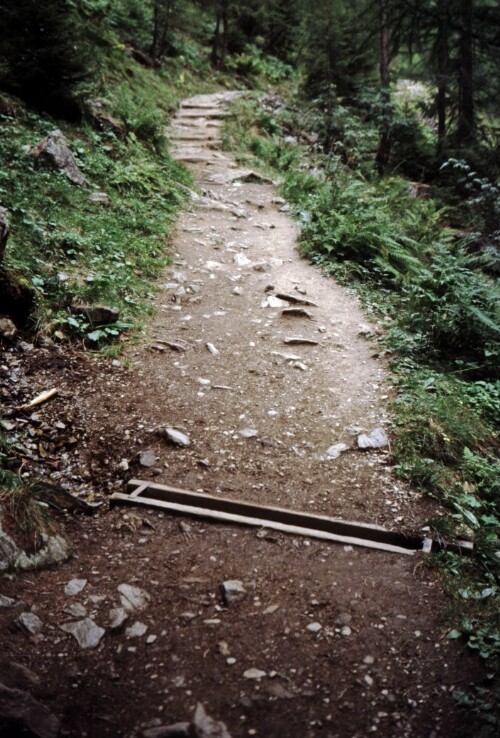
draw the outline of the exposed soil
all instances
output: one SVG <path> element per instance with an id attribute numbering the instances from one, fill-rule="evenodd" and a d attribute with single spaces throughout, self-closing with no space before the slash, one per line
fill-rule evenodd
<path id="1" fill-rule="evenodd" d="M 67 516 L 64 523 L 74 543 L 75 558 L 57 569 L 1 578 L 1 593 L 19 600 L 17 607 L 0 610 L 5 683 L 27 688 L 9 662 L 20 662 L 39 675 L 42 684 L 28 688 L 61 719 L 61 736 L 98 738 L 141 735 L 145 727 L 191 719 L 197 701 L 226 723 L 233 738 L 256 736 L 263 738 L 362 738 L 372 732 L 387 738 L 476 735 L 474 716 L 459 706 L 452 693 L 482 679 L 482 667 L 461 643 L 447 641 L 442 613 L 448 605 L 423 555 L 403 556 L 277 533 L 172 516 L 152 510 L 116 507 L 89 518 Z M 429 503 L 392 476 L 390 449 L 359 451 L 356 436 L 381 426 L 391 436 L 387 407 L 393 393 L 376 345 L 377 325 L 369 326 L 354 296 L 298 257 L 295 228 L 273 185 L 248 176 L 219 147 L 220 120 L 231 93 L 186 100 L 173 126 L 177 158 L 190 166 L 201 189 L 179 219 L 173 242 L 174 266 L 161 277 L 156 316 L 143 341 L 128 348 L 122 362 L 100 362 L 90 355 L 46 345 L 20 354 L 7 346 L 2 359 L 6 402 L 14 406 L 52 385 L 61 388 L 55 400 L 11 422 L 31 427 L 31 443 L 26 446 L 26 470 L 42 472 L 91 497 L 123 490 L 127 479 L 134 477 L 223 496 L 372 523 L 397 530 L 420 531 L 432 510 Z M 106 632 L 96 649 L 84 650 L 58 626 L 75 618 L 64 610 L 79 602 L 100 627 L 109 628 L 109 610 L 117 604 L 119 583 L 141 586 L 152 597 L 146 609 L 129 617 L 148 626 L 145 636 L 127 636 L 125 629 Z M 15 622 L 20 612 L 32 609 L 45 625 L 40 633 L 30 637 Z M 241 580 L 247 593 L 243 600 L 225 604 L 220 587 L 225 580 Z M 305 309 L 310 316 L 282 314 L 287 307 L 274 302 L 277 294 L 290 294 L 315 305 L 288 305 Z M 165 426 L 175 427 L 191 438 L 188 447 L 169 446 L 158 431 Z M 88 580 L 80 595 L 65 595 L 63 586 L 74 577 Z M 343 441 L 349 448 L 337 459 L 328 458 L 327 449 Z M 154 465 L 141 468 L 139 458 L 146 449 L 155 453 Z M 284 340 L 295 337 L 316 341 L 318 345 L 288 345 Z M 257 679 L 244 675 L 250 668 L 266 672 Z"/>

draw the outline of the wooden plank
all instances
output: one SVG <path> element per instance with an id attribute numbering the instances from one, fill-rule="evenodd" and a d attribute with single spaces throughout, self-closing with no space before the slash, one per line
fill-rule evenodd
<path id="1" fill-rule="evenodd" d="M 199 493 L 149 481 L 146 492 L 148 497 L 176 504 L 187 505 L 260 520 L 322 531 L 326 533 L 343 536 L 368 539 L 377 542 L 408 549 L 418 550 L 422 548 L 422 539 L 410 537 L 399 532 L 389 531 L 381 526 L 344 520 L 271 506 L 263 506 L 252 502 L 224 497 L 216 497 L 203 493 Z M 132 479 L 128 484 L 129 489 L 133 490 L 144 484 L 143 480 Z"/>
<path id="2" fill-rule="evenodd" d="M 147 482 L 144 482 L 138 486 L 132 491 L 130 493 L 130 497 L 134 498 L 138 496 L 149 487 Z"/>
<path id="3" fill-rule="evenodd" d="M 406 555 L 414 555 L 418 550 L 410 549 L 357 537 L 338 535 L 319 530 L 281 523 L 263 518 L 251 517 L 193 506 L 170 502 L 153 498 L 135 497 L 122 493 L 114 493 L 110 499 L 113 504 L 118 502 L 162 509 L 180 514 L 184 514 L 207 519 L 263 528 L 268 528 L 290 534 L 319 539 L 349 545 L 361 546 L 388 552 Z"/>
<path id="4" fill-rule="evenodd" d="M 447 550 L 471 556 L 474 550 L 473 544 L 467 541 L 438 541 L 388 530 L 378 525 L 350 521 L 270 506 L 264 506 L 251 502 L 228 498 L 219 497 L 143 480 L 132 479 L 128 483 L 131 494 L 117 493 L 111 497 L 111 501 L 132 504 L 143 504 L 145 499 L 148 505 L 168 509 L 174 512 L 249 525 L 255 525 L 333 541 L 348 543 L 397 553 L 436 552 Z"/>

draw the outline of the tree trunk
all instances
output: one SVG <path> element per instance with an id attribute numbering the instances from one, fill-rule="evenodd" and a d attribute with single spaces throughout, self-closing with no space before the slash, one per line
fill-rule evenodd
<path id="1" fill-rule="evenodd" d="M 166 53 L 167 40 L 171 24 L 171 18 L 173 10 L 173 0 L 154 0 L 153 17 L 153 37 L 151 49 L 151 54 L 155 60 L 159 60 Z"/>
<path id="2" fill-rule="evenodd" d="M 221 70 L 225 69 L 225 63 L 228 47 L 228 18 L 229 0 L 216 0 L 216 25 L 212 43 L 211 62 L 214 67 Z"/>
<path id="3" fill-rule="evenodd" d="M 446 134 L 447 112 L 447 95 L 449 64 L 449 20 L 447 8 L 447 0 L 438 0 L 438 9 L 437 50 L 437 104 L 438 126 L 438 155 L 443 151 Z"/>
<path id="4" fill-rule="evenodd" d="M 228 48 L 228 0 L 222 0 L 222 29 L 223 27 L 222 36 L 222 48 L 220 61 L 219 68 L 224 71 L 225 67 L 225 62 L 227 54 Z"/>
<path id="5" fill-rule="evenodd" d="M 458 120 L 458 141 L 461 145 L 470 143 L 474 140 L 475 130 L 474 87 L 473 83 L 474 61 L 473 34 L 473 20 L 474 0 L 461 0 L 459 54 L 459 97 Z"/>
<path id="6" fill-rule="evenodd" d="M 216 23 L 214 35 L 212 42 L 211 59 L 212 66 L 217 67 L 219 60 L 220 34 L 222 15 L 221 8 L 221 4 L 220 0 L 216 0 Z"/>
<path id="7" fill-rule="evenodd" d="M 390 85 L 390 67 L 389 44 L 388 15 L 388 0 L 378 0 L 379 12 L 380 59 L 380 73 L 382 104 L 382 120 L 379 144 L 376 158 L 376 162 L 379 175 L 383 176 L 389 159 L 391 146 L 391 137 L 392 115 Z"/>

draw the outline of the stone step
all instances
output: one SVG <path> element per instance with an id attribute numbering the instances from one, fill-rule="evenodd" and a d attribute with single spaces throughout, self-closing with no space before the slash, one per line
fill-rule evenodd
<path id="1" fill-rule="evenodd" d="M 177 152 L 172 152 L 172 157 L 178 161 L 189 163 L 209 163 L 214 164 L 225 163 L 230 164 L 231 160 L 226 158 L 224 159 L 217 157 L 200 154 Z"/>
<path id="2" fill-rule="evenodd" d="M 206 109 L 194 108 L 192 109 L 181 109 L 175 116 L 177 120 L 180 120 L 188 118 L 222 118 L 227 117 L 231 114 L 227 111 L 223 111 L 216 109 Z"/>
<path id="3" fill-rule="evenodd" d="M 180 106 L 180 110 L 186 110 L 195 109 L 206 110 L 204 109 L 213 110 L 214 108 L 213 102 L 209 103 L 183 102 Z"/>
<path id="4" fill-rule="evenodd" d="M 215 143 L 221 143 L 222 139 L 218 136 L 214 135 L 203 135 L 175 134 L 170 136 L 170 140 L 174 141 L 183 142 L 198 142 L 202 143 L 204 142 L 212 144 Z"/>

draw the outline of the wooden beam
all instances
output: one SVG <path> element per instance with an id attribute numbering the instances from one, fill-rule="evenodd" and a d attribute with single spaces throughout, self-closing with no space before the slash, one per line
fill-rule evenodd
<path id="1" fill-rule="evenodd" d="M 111 504 L 132 504 L 162 508 L 178 514 L 185 514 L 214 520 L 275 529 L 284 532 L 347 544 L 368 547 L 390 552 L 410 555 L 420 552 L 427 553 L 448 550 L 469 554 L 473 553 L 473 544 L 466 541 L 457 541 L 445 542 L 388 530 L 378 525 L 350 521 L 270 506 L 264 506 L 251 502 L 228 498 L 214 496 L 148 481 L 133 479 L 128 482 L 129 493 L 116 493 L 111 496 Z"/>
<path id="2" fill-rule="evenodd" d="M 414 555 L 416 550 L 350 536 L 344 536 L 313 529 L 281 523 L 263 518 L 251 517 L 210 509 L 170 502 L 153 498 L 148 498 L 120 493 L 114 493 L 110 499 L 113 504 L 119 503 L 151 507 L 167 510 L 174 513 L 188 515 L 218 521 L 262 528 L 268 528 L 291 534 L 297 535 L 350 545 L 362 546 L 389 552 L 410 555 Z"/>

